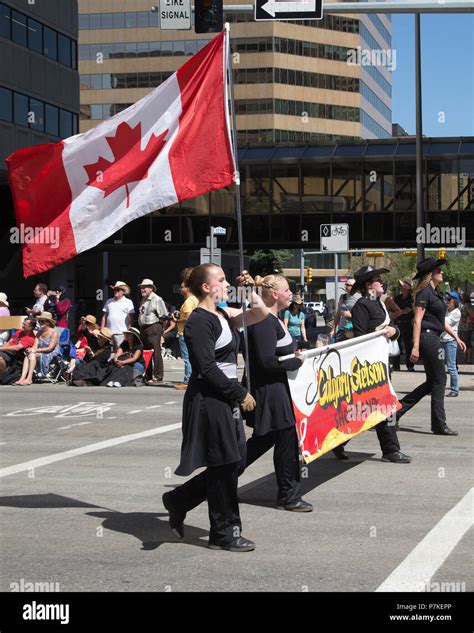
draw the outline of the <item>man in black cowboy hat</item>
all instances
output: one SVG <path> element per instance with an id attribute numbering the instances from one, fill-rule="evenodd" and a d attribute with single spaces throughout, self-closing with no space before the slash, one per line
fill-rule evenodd
<path id="1" fill-rule="evenodd" d="M 466 346 L 446 321 L 447 306 L 442 295 L 438 290 L 438 286 L 443 280 L 444 274 L 440 267 L 446 263 L 445 259 L 436 259 L 429 257 L 420 261 L 417 265 L 417 272 L 414 279 L 418 281 L 414 293 L 414 308 L 415 312 L 413 328 L 413 344 L 410 359 L 415 364 L 420 358 L 423 362 L 426 374 L 426 381 L 417 387 L 400 401 L 402 405 L 402 409 L 396 413 L 397 421 L 426 395 L 431 394 L 431 429 L 435 435 L 455 436 L 459 434 L 447 426 L 444 404 L 444 394 L 446 382 L 446 374 L 444 362 L 444 354 L 440 340 L 441 333 L 447 331 L 464 351 Z"/>
<path id="2" fill-rule="evenodd" d="M 361 291 L 362 296 L 352 308 L 352 318 L 354 337 L 361 336 L 379 330 L 383 330 L 385 336 L 390 339 L 396 339 L 399 334 L 398 329 L 389 325 L 390 319 L 386 309 L 380 298 L 384 293 L 383 283 L 380 275 L 390 271 L 385 268 L 375 269 L 371 266 L 363 266 L 354 275 L 355 282 L 351 292 Z M 382 461 L 397 463 L 410 463 L 412 458 L 401 452 L 395 427 L 385 420 L 377 424 L 375 428 L 382 451 Z"/>

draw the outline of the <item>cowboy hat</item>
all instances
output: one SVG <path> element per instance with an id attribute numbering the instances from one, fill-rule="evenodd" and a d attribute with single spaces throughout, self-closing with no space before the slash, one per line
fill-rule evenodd
<path id="1" fill-rule="evenodd" d="M 0 302 L 8 307 L 9 307 L 9 304 L 7 300 L 8 299 L 7 295 L 3 292 L 0 292 Z"/>
<path id="2" fill-rule="evenodd" d="M 413 279 L 419 279 L 430 273 L 437 268 L 448 261 L 445 259 L 436 259 L 432 257 L 428 257 L 417 263 L 417 272 Z"/>
<path id="3" fill-rule="evenodd" d="M 133 327 L 129 327 L 129 329 L 125 331 L 123 331 L 123 334 L 130 334 L 134 336 L 138 339 L 139 343 L 142 344 L 142 341 L 140 337 L 140 332 L 137 328 Z"/>
<path id="4" fill-rule="evenodd" d="M 99 328 L 98 323 L 97 325 L 97 320 L 95 316 L 89 314 L 84 317 L 85 322 L 95 326 L 95 328 Z"/>
<path id="5" fill-rule="evenodd" d="M 354 294 L 356 290 L 363 288 L 364 283 L 377 276 L 381 275 L 381 274 L 390 272 L 387 268 L 382 268 L 374 269 L 371 265 L 367 265 L 362 267 L 354 273 L 355 282 L 352 288 L 352 291 Z"/>
<path id="6" fill-rule="evenodd" d="M 398 281 L 398 285 L 402 288 L 404 288 L 408 290 L 411 290 L 412 288 L 412 283 L 410 282 L 412 281 L 399 279 Z"/>
<path id="7" fill-rule="evenodd" d="M 101 336 L 107 340 L 107 341 L 112 342 L 113 338 L 113 333 L 109 328 L 105 327 L 103 327 L 104 328 L 101 328 L 99 334 L 98 332 L 98 336 Z"/>
<path id="8" fill-rule="evenodd" d="M 127 284 L 122 281 L 117 281 L 115 284 L 110 286 L 113 290 L 117 289 L 121 289 L 124 290 L 126 296 L 130 294 L 130 288 Z"/>
<path id="9" fill-rule="evenodd" d="M 52 327 L 56 327 L 56 322 L 53 318 L 51 313 L 49 312 L 43 312 L 37 317 L 37 321 L 39 321 L 44 320 L 49 322 Z"/>
<path id="10" fill-rule="evenodd" d="M 148 278 L 144 278 L 142 282 L 139 285 L 138 283 L 138 287 L 149 286 L 151 286 L 152 287 L 154 292 L 156 292 L 156 287 L 153 281 L 154 280 L 152 280 Z"/>

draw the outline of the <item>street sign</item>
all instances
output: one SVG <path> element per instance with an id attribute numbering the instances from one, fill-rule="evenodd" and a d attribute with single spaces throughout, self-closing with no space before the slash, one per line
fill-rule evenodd
<path id="1" fill-rule="evenodd" d="M 212 253 L 212 263 L 210 260 L 210 248 L 200 248 L 200 264 L 211 263 L 221 266 L 221 248 L 213 248 Z"/>
<path id="2" fill-rule="evenodd" d="M 160 30 L 191 30 L 191 0 L 160 0 Z"/>
<path id="3" fill-rule="evenodd" d="M 288 0 L 284 1 L 268 0 L 256 0 L 255 7 L 255 21 L 262 21 L 285 20 L 311 20 L 322 19 L 323 15 L 322 6 L 322 0 Z"/>
<path id="4" fill-rule="evenodd" d="M 349 224 L 322 224 L 320 227 L 321 251 L 336 252 L 349 251 Z"/>
<path id="5" fill-rule="evenodd" d="M 226 228 L 224 227 L 220 227 L 220 226 L 218 227 L 213 227 L 213 232 L 215 236 L 225 236 L 226 234 Z"/>

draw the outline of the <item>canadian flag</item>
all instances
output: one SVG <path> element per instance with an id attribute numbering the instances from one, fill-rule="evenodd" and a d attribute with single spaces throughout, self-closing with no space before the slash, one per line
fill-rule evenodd
<path id="1" fill-rule="evenodd" d="M 10 183 L 14 199 L 17 224 L 23 234 L 23 264 L 25 277 L 47 270 L 93 247 L 133 220 L 161 208 L 232 184 L 236 168 L 232 148 L 227 103 L 228 34 L 224 30 L 195 55 L 167 80 L 135 104 L 84 134 L 73 136 L 57 144 L 44 144 L 16 151 L 6 159 Z M 59 236 L 58 240 L 47 239 L 53 234 Z"/>

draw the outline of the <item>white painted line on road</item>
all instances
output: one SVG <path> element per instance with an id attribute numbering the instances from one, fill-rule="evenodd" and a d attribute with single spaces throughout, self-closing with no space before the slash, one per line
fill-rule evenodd
<path id="1" fill-rule="evenodd" d="M 473 514 L 474 488 L 471 488 L 456 506 L 451 509 L 433 528 L 405 559 L 378 588 L 376 592 L 396 592 L 425 591 L 434 575 L 448 557 L 467 531 L 474 523 Z"/>
<path id="2" fill-rule="evenodd" d="M 176 404 L 178 402 L 176 401 L 172 401 L 164 403 L 166 405 Z"/>
<path id="3" fill-rule="evenodd" d="M 7 443 L 5 442 L 0 442 L 0 445 L 4 445 Z"/>
<path id="4" fill-rule="evenodd" d="M 104 449 L 131 441 L 175 430 L 181 428 L 181 423 L 176 423 L 166 426 L 153 428 L 147 431 L 126 435 L 81 447 L 74 449 L 25 462 L 1 469 L 0 470 L 0 478 L 4 477 L 31 469 L 37 468 L 70 458 Z"/>
<path id="5" fill-rule="evenodd" d="M 133 410 L 126 413 L 128 414 L 133 414 L 142 412 L 141 408 L 140 410 Z"/>
<path id="6" fill-rule="evenodd" d="M 161 405 L 154 405 L 146 407 L 146 409 L 150 409 L 159 408 L 163 405 L 159 404 Z"/>
<path id="7" fill-rule="evenodd" d="M 56 430 L 62 430 L 69 429 L 75 426 L 86 425 L 91 424 L 95 421 L 85 421 L 87 422 L 76 423 L 62 427 L 60 427 Z"/>

